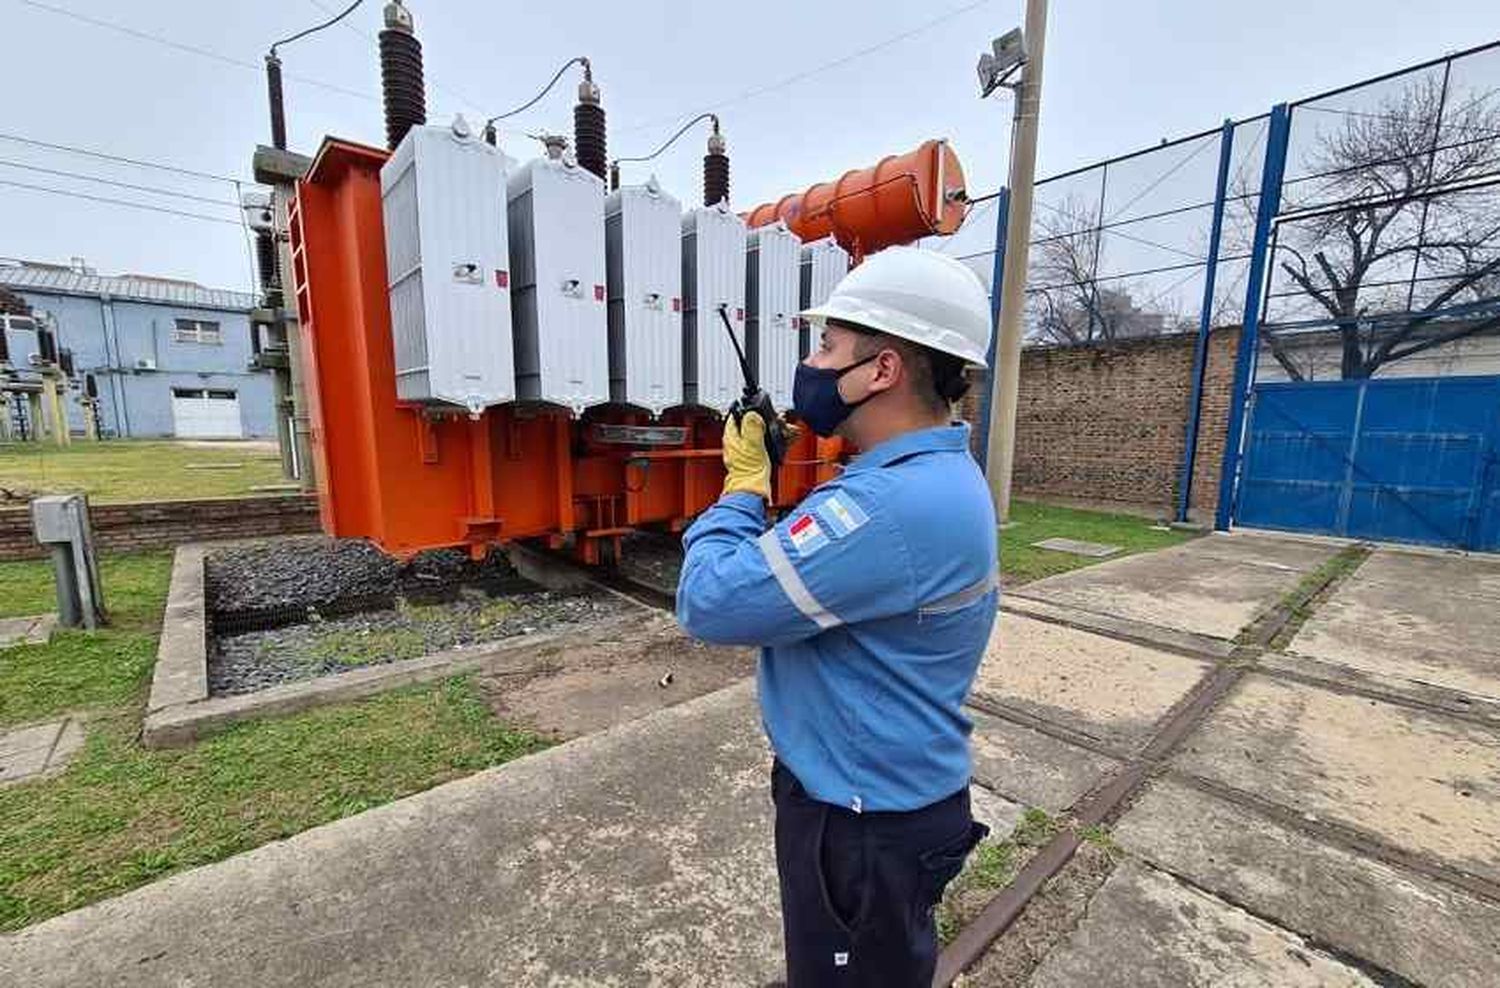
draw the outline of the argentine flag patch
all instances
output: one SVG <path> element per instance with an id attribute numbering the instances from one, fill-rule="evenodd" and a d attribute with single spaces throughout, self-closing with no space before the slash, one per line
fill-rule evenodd
<path id="1" fill-rule="evenodd" d="M 868 515 L 846 494 L 839 492 L 830 496 L 817 506 L 815 510 L 834 538 L 840 538 L 848 536 L 868 521 Z"/>
<path id="2" fill-rule="evenodd" d="M 812 514 L 802 514 L 795 518 L 788 527 L 787 532 L 793 547 L 799 556 L 806 557 L 826 545 L 830 541 Z"/>

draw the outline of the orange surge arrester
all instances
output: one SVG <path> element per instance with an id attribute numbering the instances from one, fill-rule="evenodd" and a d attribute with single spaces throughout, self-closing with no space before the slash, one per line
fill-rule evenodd
<path id="1" fill-rule="evenodd" d="M 294 283 L 323 531 L 335 537 L 367 537 L 398 558 L 431 548 L 465 546 L 478 558 L 494 543 L 535 538 L 593 564 L 619 552 L 621 537 L 643 527 L 679 531 L 718 498 L 723 482 L 720 417 L 690 406 L 669 410 L 654 422 L 647 414 L 612 405 L 593 408 L 577 419 L 565 409 L 545 404 L 511 403 L 489 408 L 476 416 L 404 402 L 397 399 L 380 178 L 388 151 L 327 137 L 298 188 L 289 211 Z M 962 211 L 962 175 L 955 157 L 943 142 L 933 141 L 869 170 L 864 205 L 855 194 L 820 195 L 817 213 L 802 210 L 804 238 L 834 234 L 868 251 L 928 234 L 952 232 Z M 837 473 L 842 445 L 803 431 L 777 474 L 775 507 L 790 507 Z M 656 434 L 650 441 L 632 439 L 638 425 Z M 826 187 L 814 186 L 798 203 Z"/>
<path id="2" fill-rule="evenodd" d="M 798 194 L 786 195 L 776 202 L 760 205 L 744 216 L 751 228 L 781 220 L 805 243 L 831 235 L 859 262 L 865 255 L 893 245 L 909 243 L 923 236 L 953 234 L 964 219 L 966 200 L 963 170 L 955 153 L 945 140 L 928 140 L 910 153 L 888 156 L 872 167 L 847 172 L 835 181 L 819 183 Z"/>

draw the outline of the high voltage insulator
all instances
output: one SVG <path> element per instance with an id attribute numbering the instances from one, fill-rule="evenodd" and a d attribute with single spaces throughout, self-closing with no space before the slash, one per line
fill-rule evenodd
<path id="1" fill-rule="evenodd" d="M 715 126 L 715 130 L 708 139 L 708 151 L 703 160 L 703 190 L 705 206 L 712 206 L 729 199 L 730 177 L 730 166 L 724 139 Z"/>
<path id="2" fill-rule="evenodd" d="M 384 10 L 386 29 L 379 34 L 382 85 L 388 148 L 394 150 L 411 127 L 425 124 L 426 118 L 421 45 L 414 35 L 412 16 L 398 0 L 393 0 Z"/>
<path id="3" fill-rule="evenodd" d="M 586 69 L 585 79 L 579 85 L 579 101 L 574 110 L 574 149 L 577 162 L 584 169 L 593 173 L 601 179 L 606 179 L 608 166 L 605 112 L 600 104 L 600 88 L 593 82 L 590 71 Z"/>
<path id="4" fill-rule="evenodd" d="M 285 150 L 287 145 L 282 74 L 280 60 L 274 52 L 267 55 L 265 59 L 272 140 L 272 144 L 276 149 Z"/>

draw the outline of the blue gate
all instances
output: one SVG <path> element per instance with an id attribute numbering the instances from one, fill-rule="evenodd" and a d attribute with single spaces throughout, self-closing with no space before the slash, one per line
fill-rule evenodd
<path id="1" fill-rule="evenodd" d="M 1473 376 L 1259 384 L 1255 387 L 1251 422 L 1236 504 L 1236 521 L 1241 525 L 1490 551 L 1500 550 L 1500 377 Z"/>

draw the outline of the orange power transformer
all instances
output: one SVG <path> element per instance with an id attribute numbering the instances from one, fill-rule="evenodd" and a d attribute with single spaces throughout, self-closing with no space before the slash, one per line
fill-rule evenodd
<path id="1" fill-rule="evenodd" d="M 428 548 L 466 546 L 478 557 L 496 543 L 533 538 L 595 564 L 618 553 L 622 536 L 646 528 L 678 532 L 718 497 L 722 481 L 720 416 L 692 405 L 669 408 L 658 416 L 607 402 L 582 411 L 521 399 L 475 410 L 399 400 L 380 172 L 391 152 L 329 137 L 298 187 L 289 213 L 293 274 L 323 529 L 332 536 L 369 538 L 391 554 L 404 557 Z M 955 229 L 961 213 L 962 170 L 945 142 L 929 142 L 910 154 L 882 162 L 857 183 L 846 177 L 825 194 L 818 185 L 799 198 L 752 212 L 750 226 L 782 219 L 805 240 L 831 234 L 863 251 Z M 776 477 L 776 506 L 791 506 L 838 471 L 839 445 L 802 434 Z"/>

